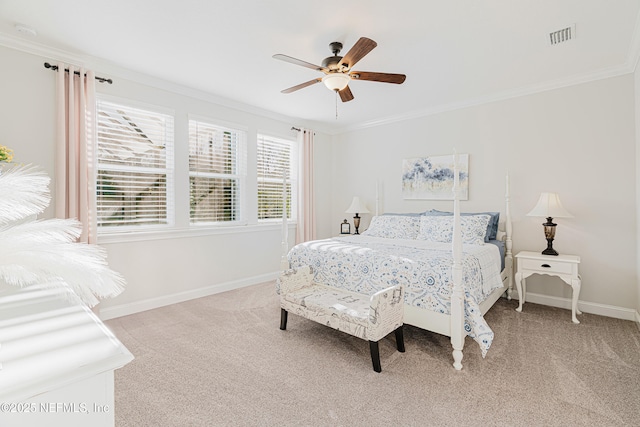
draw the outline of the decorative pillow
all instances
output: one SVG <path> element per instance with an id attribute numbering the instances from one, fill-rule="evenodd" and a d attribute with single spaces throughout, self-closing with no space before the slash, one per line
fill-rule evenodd
<path id="1" fill-rule="evenodd" d="M 374 216 L 372 219 L 368 229 L 361 234 L 373 237 L 378 237 L 396 239 L 416 239 L 420 229 L 420 217 L 414 216 L 398 216 L 387 215 L 383 216 Z"/>
<path id="2" fill-rule="evenodd" d="M 420 230 L 417 239 L 435 242 L 451 243 L 453 234 L 453 215 L 437 215 L 433 216 L 425 215 L 420 218 Z M 461 216 L 461 231 L 462 243 L 467 244 L 483 245 L 485 242 L 485 238 L 487 231 L 487 227 L 490 220 L 490 215 L 469 215 L 465 216 Z"/>
<path id="3" fill-rule="evenodd" d="M 485 242 L 487 242 L 490 240 L 496 240 L 499 224 L 499 212 L 478 212 L 476 213 L 461 213 L 461 217 L 467 216 L 484 215 L 489 215 L 490 219 L 488 224 L 486 233 Z M 435 216 L 440 216 L 453 215 L 453 212 L 441 211 L 433 209 L 426 212 L 422 215 Z"/>

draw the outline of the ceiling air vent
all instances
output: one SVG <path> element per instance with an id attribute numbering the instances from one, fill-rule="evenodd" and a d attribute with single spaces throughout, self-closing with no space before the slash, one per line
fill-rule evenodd
<path id="1" fill-rule="evenodd" d="M 570 41 L 576 37 L 576 31 L 575 24 L 571 25 L 571 26 L 555 31 L 549 33 L 550 42 L 551 46 Z"/>

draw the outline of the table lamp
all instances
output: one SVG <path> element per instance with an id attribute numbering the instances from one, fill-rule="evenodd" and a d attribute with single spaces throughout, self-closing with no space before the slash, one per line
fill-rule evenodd
<path id="1" fill-rule="evenodd" d="M 353 217 L 354 221 L 355 235 L 359 234 L 358 230 L 360 223 L 360 219 L 359 213 L 369 213 L 369 211 L 364 204 L 360 200 L 358 196 L 354 197 L 350 206 L 345 212 L 348 213 L 353 213 L 356 215 Z"/>
<path id="2" fill-rule="evenodd" d="M 526 215 L 529 216 L 546 217 L 547 222 L 542 224 L 544 228 L 545 237 L 547 241 L 547 248 L 541 254 L 557 256 L 558 252 L 552 248 L 552 243 L 555 236 L 555 232 L 557 224 L 553 223 L 553 218 L 569 218 L 573 217 L 570 213 L 565 210 L 561 204 L 558 194 L 554 193 L 542 192 L 536 206 Z"/>

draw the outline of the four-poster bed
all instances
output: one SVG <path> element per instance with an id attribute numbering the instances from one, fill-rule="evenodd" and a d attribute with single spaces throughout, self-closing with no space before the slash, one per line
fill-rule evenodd
<path id="1" fill-rule="evenodd" d="M 371 293 L 383 286 L 400 283 L 405 286 L 404 323 L 450 337 L 453 350 L 453 365 L 456 370 L 461 370 L 465 337 L 469 335 L 478 342 L 484 355 L 491 344 L 493 333 L 482 317 L 504 292 L 510 298 L 512 287 L 512 233 L 508 175 L 506 179 L 505 214 L 501 229 L 488 244 L 486 238 L 480 241 L 478 230 L 489 230 L 492 219 L 489 215 L 461 213 L 459 203 L 460 194 L 457 168 L 455 168 L 453 214 L 430 216 L 435 210 L 411 216 L 375 216 L 368 230 L 358 237 L 340 237 L 302 243 L 287 251 L 286 219 L 283 215 L 282 270 L 309 265 L 314 268 L 316 282 L 361 293 Z M 428 232 L 433 230 L 433 225 L 448 227 L 448 243 L 432 242 Z M 502 250 L 493 244 L 497 240 L 501 241 Z"/>

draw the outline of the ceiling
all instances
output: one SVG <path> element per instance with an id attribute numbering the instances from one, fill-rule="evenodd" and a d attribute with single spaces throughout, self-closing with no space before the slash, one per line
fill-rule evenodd
<path id="1" fill-rule="evenodd" d="M 333 133 L 377 123 L 432 113 L 589 80 L 633 72 L 638 55 L 640 34 L 636 34 L 640 7 L 639 0 L 422 0 L 326 0 L 319 2 L 292 0 L 109 0 L 0 0 L 0 43 L 43 46 L 88 64 L 110 64 L 95 68 L 97 75 L 110 71 L 117 85 L 117 71 L 120 67 L 208 93 L 224 102 L 268 111 Z M 277 52 L 317 64 L 330 55 L 329 42 L 338 41 L 344 43 L 343 56 L 361 35 L 375 40 L 378 45 L 353 68 L 358 70 L 407 74 L 407 80 L 401 85 L 355 80 L 349 85 L 356 99 L 345 104 L 320 83 L 286 95 L 281 90 L 323 75 L 319 72 L 271 58 Z M 576 24 L 573 40 L 551 46 L 549 33 Z M 36 36 L 16 31 L 16 23 L 36 30 Z"/>

